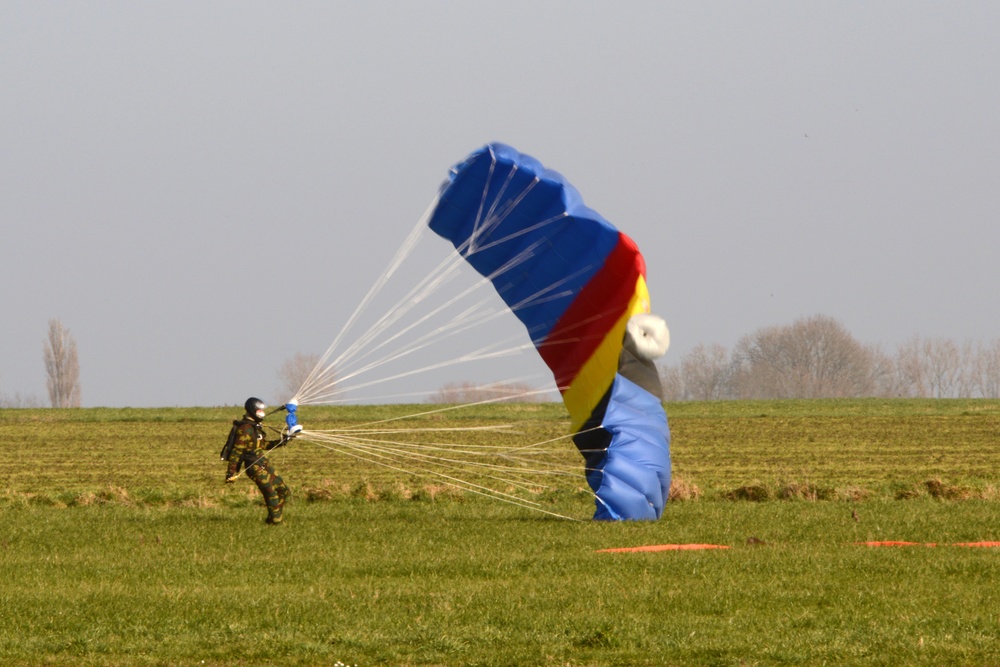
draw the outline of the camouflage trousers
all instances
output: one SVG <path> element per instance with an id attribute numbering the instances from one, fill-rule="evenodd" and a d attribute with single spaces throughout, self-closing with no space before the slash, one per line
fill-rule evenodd
<path id="1" fill-rule="evenodd" d="M 262 457 L 246 468 L 247 475 L 254 481 L 264 498 L 268 512 L 267 523 L 276 524 L 282 521 L 283 508 L 290 494 L 289 489 L 280 476 L 276 474 L 274 468 L 266 458 Z"/>

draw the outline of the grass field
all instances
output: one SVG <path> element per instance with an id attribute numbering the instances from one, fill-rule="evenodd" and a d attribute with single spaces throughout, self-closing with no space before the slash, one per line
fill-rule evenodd
<path id="1" fill-rule="evenodd" d="M 613 523 L 567 520 L 448 488 L 441 480 L 378 468 L 303 441 L 278 451 L 274 460 L 294 493 L 285 527 L 266 527 L 256 490 L 246 479 L 225 486 L 218 451 L 237 409 L 0 410 L 0 439 L 6 452 L 0 543 L 0 665 L 547 665 L 1000 664 L 1000 549 L 951 545 L 1000 540 L 1000 401 L 808 401 L 669 404 L 675 496 L 658 523 Z M 430 415 L 406 423 L 461 425 L 516 424 L 511 433 L 470 432 L 462 438 L 535 443 L 561 435 L 568 426 L 560 405 L 522 405 Z M 398 416 L 406 407 L 302 408 L 306 429 L 332 428 Z M 585 520 L 594 509 L 580 474 L 538 495 L 545 508 Z M 726 550 L 607 554 L 604 549 L 666 543 L 708 543 L 729 546 Z M 857 543 L 878 540 L 938 545 L 872 549 Z M 549 456 L 579 466 L 571 443 Z"/>

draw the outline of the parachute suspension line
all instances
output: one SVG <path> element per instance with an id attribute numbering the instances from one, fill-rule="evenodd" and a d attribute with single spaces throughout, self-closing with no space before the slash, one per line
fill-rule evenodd
<path id="1" fill-rule="evenodd" d="M 330 436 L 330 441 L 351 447 L 356 451 L 361 451 L 379 458 L 395 458 L 396 460 L 436 466 L 445 470 L 464 469 L 470 465 L 479 469 L 483 477 L 523 491 L 530 491 L 538 484 L 533 484 L 525 477 L 533 471 L 521 469 L 508 465 L 499 465 L 486 462 L 477 462 L 428 454 L 410 447 L 405 443 L 371 438 Z M 467 480 L 459 480 L 471 485 Z M 487 488 L 484 483 L 480 488 Z M 398 448 L 400 444 L 405 448 Z"/>
<path id="2" fill-rule="evenodd" d="M 453 279 L 464 262 L 460 255 L 451 255 L 421 281 L 362 336 L 357 339 L 335 362 L 329 363 L 334 352 L 360 315 L 409 256 L 425 232 L 427 220 L 439 201 L 436 197 L 411 232 L 386 269 L 378 279 L 355 310 L 331 345 L 307 377 L 293 399 L 302 404 L 316 402 L 316 391 L 325 396 L 329 388 L 343 379 L 332 377 L 335 370 L 342 367 L 344 362 L 396 322 L 417 304 L 423 301 L 444 283 Z M 466 291 L 463 295 L 489 284 L 489 279 L 484 278 Z M 506 212 L 501 217 L 490 220 L 488 227 L 494 226 L 506 217 Z M 519 202 L 530 188 L 530 186 L 518 198 Z M 429 319 L 429 314 L 420 321 Z M 404 334 L 400 332 L 393 339 Z M 461 295 L 452 301 L 461 299 Z"/>
<path id="3" fill-rule="evenodd" d="M 468 431 L 493 432 L 508 430 L 510 425 L 491 426 L 463 427 L 376 428 L 355 426 L 325 431 L 311 431 L 302 435 L 322 447 L 407 474 L 444 478 L 449 486 L 491 497 L 511 501 L 525 507 L 536 507 L 540 504 L 488 486 L 486 481 L 479 483 L 457 476 L 460 471 L 471 475 L 477 471 L 481 478 L 506 485 L 508 489 L 532 493 L 550 486 L 537 480 L 544 477 L 579 477 L 579 464 L 563 465 L 550 461 L 539 467 L 539 455 L 564 455 L 568 450 L 542 450 L 543 446 L 573 437 L 566 435 L 518 447 L 440 443 L 419 444 L 390 437 L 412 433 L 438 433 Z M 323 445 L 324 441 L 338 446 Z"/>
<path id="4" fill-rule="evenodd" d="M 418 221 L 389 264 L 373 285 L 344 325 L 330 346 L 313 369 L 294 397 L 296 401 L 303 389 L 309 386 L 318 378 L 332 371 L 332 367 L 326 364 L 342 339 L 351 328 L 360 314 L 381 290 L 404 262 L 414 249 L 426 226 L 427 221 L 438 203 L 436 196 Z"/>
<path id="5" fill-rule="evenodd" d="M 490 209 L 481 227 L 474 231 L 470 239 L 472 243 L 469 254 L 474 254 L 483 250 L 479 243 L 481 238 L 493 232 L 516 208 L 518 204 L 534 186 L 534 181 L 513 199 L 504 202 L 503 198 L 517 170 L 516 168 L 509 173 L 500 190 L 494 198 L 491 204 Z M 484 196 L 486 196 L 490 184 L 488 181 L 484 187 Z"/>
<path id="6" fill-rule="evenodd" d="M 296 398 L 300 404 L 314 402 L 318 399 L 315 389 L 322 395 L 334 384 L 342 382 L 343 378 L 332 378 L 335 369 L 342 369 L 345 361 L 362 349 L 372 340 L 376 339 L 381 332 L 389 328 L 441 286 L 455 277 L 464 261 L 461 255 L 451 255 L 444 260 L 392 308 L 387 311 L 365 334 L 361 336 L 332 364 L 329 360 L 343 336 L 364 309 L 415 246 L 426 226 L 426 220 L 436 204 L 435 200 L 396 256 L 390 266 L 358 307 L 344 328 L 297 393 Z M 432 313 L 427 315 L 403 332 L 398 332 L 392 339 L 398 338 L 406 332 L 475 290 L 490 285 L 489 278 L 482 278 L 472 286 Z M 386 341 L 375 348 L 382 347 L 390 341 Z M 323 386 L 319 386 L 322 380 L 326 380 Z M 524 261 L 525 256 L 518 261 Z"/>
<path id="7" fill-rule="evenodd" d="M 552 347 L 565 344 L 575 344 L 587 340 L 593 340 L 601 337 L 600 333 L 593 333 L 589 335 L 566 335 L 575 330 L 585 329 L 590 324 L 600 319 L 615 311 L 611 309 L 607 309 L 595 313 L 589 317 L 581 319 L 572 326 L 562 330 L 562 335 L 558 338 L 549 338 L 540 343 L 540 347 Z"/>
<path id="8" fill-rule="evenodd" d="M 389 343 L 386 341 L 365 351 L 367 346 L 373 341 L 378 339 L 379 334 L 388 329 L 393 325 L 411 308 L 413 304 L 402 304 L 397 308 L 389 311 L 374 325 L 342 354 L 336 361 L 328 364 L 324 377 L 327 381 L 321 386 L 317 381 L 310 391 L 303 391 L 305 402 L 314 402 L 330 394 L 325 393 L 335 385 L 341 385 L 348 378 L 375 367 L 380 364 L 369 364 L 360 370 L 345 376 L 344 372 Z M 395 340 L 399 338 L 404 332 L 399 332 L 391 338 Z M 333 377 L 336 370 L 341 375 Z M 352 365 L 351 359 L 356 359 Z M 409 332 L 409 328 L 404 331 Z"/>
<path id="9" fill-rule="evenodd" d="M 518 170 L 516 164 L 508 173 L 498 192 L 494 195 L 488 211 L 484 214 L 483 210 L 489 196 L 489 189 L 492 184 L 497 160 L 491 149 L 491 162 L 480 199 L 480 203 L 473 223 L 473 227 L 469 237 L 458 249 L 460 255 L 466 256 L 481 251 L 477 244 L 480 237 L 490 233 L 509 215 L 539 181 L 537 177 L 517 196 L 505 204 L 503 209 L 498 213 L 497 208 L 502 201 L 508 187 L 512 181 Z"/>
<path id="10" fill-rule="evenodd" d="M 489 346 L 478 351 L 414 369 L 351 386 L 350 389 L 361 389 L 420 374 L 429 371 L 453 366 L 477 360 L 493 359 L 511 355 L 519 351 L 529 350 L 533 347 L 530 343 L 525 343 L 518 346 L 496 351 L 489 350 Z M 310 402 L 317 402 L 317 398 L 323 398 L 323 394 L 319 396 L 310 398 Z"/>
<path id="11" fill-rule="evenodd" d="M 491 242 L 483 247 L 479 245 L 480 238 L 489 234 L 501 224 L 511 214 L 530 192 L 539 181 L 536 177 L 528 186 L 512 199 L 505 202 L 498 212 L 497 208 L 516 170 L 515 168 L 508 176 L 500 190 L 495 197 L 489 211 L 484 220 L 480 221 L 481 210 L 474 224 L 473 230 L 468 239 L 458 247 L 459 253 L 465 257 L 476 253 L 505 241 L 506 239 Z M 487 197 L 490 181 L 486 181 L 483 192 L 483 200 Z M 563 216 L 557 216 L 551 220 L 558 219 Z M 511 238 L 518 236 L 516 232 Z M 492 177 L 492 167 L 490 171 Z"/>
<path id="12" fill-rule="evenodd" d="M 506 315 L 506 312 L 490 310 L 487 307 L 491 299 L 487 297 L 455 316 L 451 321 L 417 340 L 417 343 L 429 338 L 440 339 L 442 334 L 454 335 Z M 482 278 L 472 286 L 418 320 L 409 326 L 375 347 L 373 351 L 383 347 L 428 320 L 472 293 L 477 289 L 491 285 L 493 280 L 533 256 L 533 251 L 539 244 L 535 243 L 504 264 L 488 277 Z M 540 290 L 510 308 L 514 310 L 537 304 L 567 294 L 563 292 L 543 298 L 540 297 L 548 291 L 566 281 L 560 281 Z M 528 348 L 525 344 L 510 349 L 515 352 Z"/>
<path id="13" fill-rule="evenodd" d="M 329 361 L 344 332 L 338 338 L 317 365 L 313 372 L 297 393 L 300 404 L 313 403 L 335 384 L 340 383 L 340 378 L 333 377 L 336 369 L 340 369 L 346 361 L 355 356 L 382 332 L 390 327 L 439 285 L 443 281 L 450 280 L 452 275 L 456 274 L 461 264 L 460 258 L 449 257 L 405 296 L 394 308 L 390 308 L 384 315 L 351 345 L 333 362 Z M 351 324 L 361 312 L 360 306 L 352 317 Z M 417 230 L 420 234 L 424 233 L 422 222 Z"/>
<path id="14" fill-rule="evenodd" d="M 565 212 L 558 215 L 517 231 L 511 233 L 504 237 L 492 240 L 488 243 L 481 246 L 477 247 L 475 252 L 481 252 L 505 243 L 566 218 L 569 214 Z M 470 255 L 475 253 L 469 252 Z"/>
<path id="15" fill-rule="evenodd" d="M 551 393 L 551 389 L 535 389 L 528 391 L 513 392 L 505 389 L 504 384 L 508 382 L 513 384 L 534 382 L 542 380 L 546 382 L 552 378 L 547 372 L 544 377 L 540 374 L 511 378 L 502 383 L 496 382 L 474 385 L 476 389 L 486 390 L 497 389 L 503 389 L 508 392 L 495 400 L 510 401 L 515 401 L 520 398 L 529 398 L 535 396 L 543 396 Z M 380 400 L 412 398 L 426 399 L 428 395 L 426 390 L 410 392 L 402 392 L 364 396 L 340 397 L 340 392 L 333 392 L 321 402 L 331 405 L 352 402 L 372 402 Z M 467 407 L 468 403 L 457 404 L 457 407 Z M 355 391 L 359 388 L 353 385 L 350 390 Z M 372 381 L 372 385 L 381 383 Z M 408 414 L 404 418 L 412 416 Z"/>
<path id="16" fill-rule="evenodd" d="M 535 389 L 522 392 L 508 396 L 502 397 L 495 397 L 473 402 L 446 406 L 412 414 L 364 423 L 353 427 L 358 429 L 391 422 L 437 414 L 472 407 L 484 405 L 510 400 L 511 398 L 526 397 L 547 393 L 547 390 L 539 390 Z"/>
<path id="17" fill-rule="evenodd" d="M 333 429 L 308 431 L 308 436 L 327 437 L 353 437 L 390 434 L 476 432 L 516 433 L 512 424 L 499 424 L 495 425 L 458 427 L 418 427 L 410 428 L 370 427 L 362 428 L 355 426 Z M 571 434 L 534 443 L 515 447 L 504 445 L 483 445 L 443 443 L 395 443 L 419 450 L 447 451 L 453 453 L 501 453 L 505 459 L 513 459 L 520 458 L 512 455 L 519 452 L 535 454 L 556 451 L 561 453 L 565 450 L 544 450 L 543 446 L 571 438 Z M 573 466 L 574 470 L 579 466 Z"/>
<path id="18" fill-rule="evenodd" d="M 480 238 L 492 231 L 511 214 L 540 180 L 536 177 L 523 190 L 501 205 L 517 170 L 512 169 L 485 211 L 497 161 L 494 155 L 490 167 L 490 176 L 483 190 L 473 234 L 466 242 L 467 247 L 445 259 L 416 285 L 334 361 L 330 361 L 335 350 L 361 314 L 414 250 L 426 228 L 426 223 L 439 201 L 438 196 L 434 199 L 385 270 L 356 309 L 339 334 L 296 393 L 294 400 L 301 404 L 330 401 L 344 389 L 344 382 L 349 378 L 412 354 L 428 346 L 427 341 L 439 342 L 444 335 L 453 336 L 502 316 L 503 312 L 481 314 L 477 309 L 488 303 L 488 298 L 453 318 L 452 322 L 411 342 L 402 349 L 344 375 L 345 370 L 352 370 L 352 358 L 360 361 L 397 340 L 477 289 L 491 285 L 494 278 L 532 257 L 540 242 L 536 242 L 507 262 L 491 276 L 479 279 L 474 285 L 374 347 L 370 343 L 401 320 L 408 312 L 457 275 L 464 262 L 462 255 L 482 251 L 565 217 L 564 213 L 537 223 L 527 230 L 516 232 L 482 245 L 477 245 Z M 566 291 L 541 298 L 542 294 L 555 288 L 552 284 L 515 307 L 523 307 L 566 296 Z M 462 356 L 458 363 L 493 358 L 503 353 L 479 351 Z M 412 372 L 394 375 L 392 379 L 398 379 L 444 366 L 439 363 Z M 507 354 L 523 350 L 525 346 L 510 348 Z"/>
<path id="19" fill-rule="evenodd" d="M 582 521 L 580 519 L 556 513 L 541 507 L 539 503 L 521 498 L 486 486 L 458 478 L 440 470 L 406 467 L 381 453 L 370 451 L 363 446 L 344 438 L 331 438 L 327 441 L 338 446 L 334 447 L 320 442 L 315 442 L 320 447 L 373 464 L 410 475 L 427 476 L 440 479 L 443 484 L 468 492 L 480 495 L 559 518 L 574 521 Z"/>
<path id="20" fill-rule="evenodd" d="M 515 164 L 506 177 L 498 192 L 493 198 L 489 208 L 484 217 L 483 210 L 493 181 L 493 177 L 497 163 L 496 155 L 491 151 L 491 163 L 484 186 L 472 231 L 469 237 L 459 250 L 460 254 L 464 256 L 478 252 L 482 250 L 477 244 L 480 237 L 490 233 L 515 209 L 540 180 L 538 176 L 517 195 L 505 203 L 503 207 L 498 213 L 497 209 L 519 168 Z"/>
<path id="21" fill-rule="evenodd" d="M 579 477 L 579 464 L 561 465 L 552 461 L 544 462 L 536 457 L 543 455 L 564 455 L 568 451 L 564 449 L 546 451 L 541 449 L 541 445 L 563 439 L 567 436 L 525 446 L 512 448 L 501 445 L 457 445 L 446 443 L 420 444 L 377 436 L 394 436 L 412 433 L 425 433 L 467 431 L 496 432 L 510 427 L 504 426 L 398 429 L 372 428 L 361 430 L 354 428 L 325 431 L 313 431 L 303 435 L 309 440 L 338 444 L 337 451 L 348 447 L 356 457 L 408 473 L 447 477 L 451 485 L 466 490 L 478 489 L 483 495 L 512 497 L 512 493 L 488 487 L 489 482 L 504 484 L 507 488 L 529 493 L 535 493 L 552 485 L 539 481 L 545 477 Z M 482 478 L 481 483 L 471 481 L 456 473 L 477 474 Z M 537 506 L 538 502 L 522 499 L 519 503 Z"/>
<path id="22" fill-rule="evenodd" d="M 495 155 L 492 155 L 492 148 L 491 150 L 492 160 L 489 169 L 488 176 L 486 180 L 486 185 L 483 190 L 475 219 L 473 223 L 473 230 L 466 244 L 473 244 L 475 239 L 478 237 L 479 226 L 483 218 L 483 208 L 487 199 L 489 183 L 492 182 L 493 175 L 497 162 Z M 458 253 L 463 254 L 460 248 Z"/>
<path id="23" fill-rule="evenodd" d="M 582 273 L 582 270 L 569 275 L 562 279 L 554 282 L 515 304 L 509 306 L 512 311 L 516 312 L 519 310 L 537 305 L 564 297 L 573 293 L 569 290 L 552 293 L 552 290 L 564 285 Z"/>
<path id="24" fill-rule="evenodd" d="M 499 190 L 493 197 L 488 211 L 484 214 L 483 210 L 489 197 L 489 190 L 493 183 L 495 170 L 498 161 L 495 152 L 490 148 L 491 161 L 471 234 L 458 250 L 461 255 L 468 256 L 501 244 L 551 224 L 568 216 L 567 211 L 516 231 L 504 237 L 492 240 L 487 244 L 479 246 L 479 238 L 490 233 L 512 213 L 541 180 L 537 175 L 519 194 L 504 203 L 502 208 L 498 209 L 511 182 L 520 168 L 516 165 L 512 166 Z"/>
<path id="25" fill-rule="evenodd" d="M 316 387 L 304 400 L 311 402 L 318 402 L 332 397 L 336 392 L 324 393 L 324 390 L 331 389 L 333 384 L 340 385 L 341 390 L 346 382 L 381 365 L 397 360 L 434 344 L 440 343 L 442 338 L 460 333 L 505 315 L 503 311 L 484 312 L 473 318 L 470 314 L 486 305 L 484 300 L 442 327 L 416 338 L 400 348 L 360 368 L 355 369 L 350 373 L 339 376 L 335 382 L 323 387 Z M 532 348 L 531 342 L 514 342 L 522 339 L 522 335 L 518 334 L 462 355 L 440 362 L 387 377 L 382 377 L 365 383 L 347 387 L 351 389 L 358 389 L 383 383 L 435 369 L 472 361 L 506 356 Z M 416 324 L 393 336 L 393 340 L 406 333 Z M 392 341 L 391 340 L 372 348 L 371 353 Z M 500 347 L 507 343 L 515 343 L 505 348 Z"/>
<path id="26" fill-rule="evenodd" d="M 426 371 L 449 366 L 458 363 L 504 356 L 531 348 L 530 343 L 522 343 L 497 351 L 496 349 L 502 341 L 446 361 L 428 365 L 406 372 L 402 377 Z M 414 341 L 407 346 L 349 374 L 340 378 L 339 382 L 344 382 L 365 372 L 389 362 L 394 361 L 441 341 L 433 337 L 439 332 L 430 332 Z M 471 324 L 467 323 L 448 333 L 452 335 L 480 324 L 476 322 Z M 390 378 L 372 381 L 377 384 Z M 446 330 L 442 327 L 441 334 Z"/>
<path id="27" fill-rule="evenodd" d="M 506 342 L 514 342 L 522 338 L 519 334 L 502 341 L 498 341 L 484 346 L 465 354 L 410 370 L 364 382 L 348 385 L 345 389 L 354 390 L 367 388 L 425 372 L 479 360 L 496 359 L 534 349 L 534 344 L 530 342 L 522 342 L 504 347 L 500 347 Z M 438 341 L 426 340 L 436 332 L 430 332 L 402 350 L 387 356 L 336 380 L 325 387 L 320 387 L 299 403 L 345 403 L 349 399 L 335 400 L 336 396 L 342 393 L 346 382 L 372 369 L 418 351 Z M 550 393 L 550 388 L 514 393 L 484 402 L 503 401 Z M 398 394 L 389 397 L 426 396 L 426 391 L 410 393 Z M 477 322 L 463 324 L 452 333 L 460 332 L 478 325 Z M 538 379 L 540 375 L 516 379 L 509 382 Z M 331 389 L 334 384 L 338 385 L 338 390 L 323 394 L 323 389 Z M 496 383 L 489 383 L 479 387 L 486 390 Z M 456 407 L 467 407 L 478 403 L 460 405 Z M 366 398 L 373 399 L 386 397 L 373 396 Z"/>
<path id="28" fill-rule="evenodd" d="M 395 465 L 396 462 L 388 463 L 384 462 L 392 458 L 374 448 L 365 447 L 362 440 L 349 438 L 332 437 L 327 441 L 342 446 L 336 448 L 317 443 L 322 447 L 358 458 L 413 475 L 423 474 L 448 478 L 456 486 L 470 490 L 474 488 L 493 494 L 512 497 L 511 494 L 496 491 L 485 486 L 465 481 L 455 477 L 433 470 L 416 470 Z M 539 504 L 529 501 L 523 501 L 535 505 Z M 350 453 L 344 449 L 351 449 Z"/>
<path id="29" fill-rule="evenodd" d="M 436 268 L 430 272 L 393 306 L 382 315 L 375 324 L 338 358 L 335 364 L 342 364 L 385 330 L 398 321 L 413 308 L 418 304 L 426 300 L 430 295 L 457 275 L 461 263 L 455 257 L 448 257 Z"/>
<path id="30" fill-rule="evenodd" d="M 492 280 L 532 257 L 540 242 L 536 242 L 508 261 L 490 276 L 481 278 L 470 287 L 380 343 L 361 354 L 363 350 L 385 330 L 389 329 L 414 307 L 455 276 L 464 261 L 460 254 L 452 255 L 421 281 L 332 364 L 329 359 L 341 335 L 311 374 L 309 379 L 297 393 L 297 399 L 300 404 L 329 401 L 344 388 L 344 383 L 350 378 L 406 356 L 427 347 L 430 341 L 437 343 L 446 335 L 455 335 L 505 315 L 503 311 L 480 312 L 489 302 L 489 296 L 453 318 L 451 322 L 409 343 L 407 347 L 344 375 L 345 369 L 351 369 L 350 359 L 356 356 L 359 361 L 402 337 L 412 330 L 479 289 L 492 286 Z M 519 345 L 502 352 L 480 350 L 445 364 L 436 364 L 361 385 L 365 387 L 451 365 L 501 356 L 529 349 L 529 345 Z M 376 287 L 380 289 L 411 251 L 424 227 L 426 215 L 404 245 L 405 251 L 398 252 L 392 264 Z M 541 296 L 573 276 L 540 290 L 537 294 L 523 300 L 515 309 L 565 296 L 566 292 L 555 293 L 542 300 Z M 517 204 L 508 207 L 499 217 L 491 208 L 488 229 L 500 223 Z M 517 197 L 516 201 L 521 201 L 531 186 Z M 363 304 L 369 301 L 377 290 L 373 289 Z M 552 222 L 563 216 L 556 216 L 545 222 Z M 351 320 L 355 320 L 360 310 L 360 306 Z M 333 378 L 335 370 L 342 374 Z M 321 373 L 316 369 L 325 366 Z M 493 246 L 493 242 L 482 248 Z"/>
<path id="31" fill-rule="evenodd" d="M 457 303 L 486 283 L 485 278 L 418 319 L 359 357 L 359 361 L 390 344 Z M 453 318 L 450 322 L 429 333 L 416 340 L 420 342 L 431 337 L 436 337 L 472 317 L 476 311 L 487 306 L 489 302 L 488 296 Z M 499 313 L 487 311 L 487 315 L 490 319 L 497 317 Z M 351 366 L 347 365 L 342 371 Z"/>

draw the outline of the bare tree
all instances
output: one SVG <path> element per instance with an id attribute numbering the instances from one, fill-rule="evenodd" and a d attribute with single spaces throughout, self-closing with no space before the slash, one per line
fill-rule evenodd
<path id="1" fill-rule="evenodd" d="M 928 370 L 928 377 L 931 395 L 936 398 L 944 398 L 954 396 L 958 387 L 962 373 L 960 352 L 957 345 L 951 340 L 940 338 L 924 339 L 923 344 L 924 359 Z"/>
<path id="2" fill-rule="evenodd" d="M 281 385 L 278 395 L 290 398 L 294 396 L 304 384 L 310 374 L 320 361 L 320 356 L 316 354 L 309 354 L 297 353 L 291 358 L 286 360 L 279 369 L 278 374 Z M 329 377 L 331 382 L 334 377 Z"/>
<path id="3" fill-rule="evenodd" d="M 927 368 L 923 361 L 922 342 L 919 336 L 915 336 L 897 348 L 896 365 L 897 384 L 900 396 L 909 397 L 927 397 L 931 395 Z"/>
<path id="4" fill-rule="evenodd" d="M 19 392 L 10 395 L 0 392 L 0 408 L 36 408 L 43 407 L 41 400 L 33 395 L 23 395 Z"/>
<path id="5" fill-rule="evenodd" d="M 681 370 L 675 366 L 667 366 L 659 368 L 662 390 L 662 397 L 664 401 L 675 401 L 686 400 L 688 397 L 685 390 Z"/>
<path id="6" fill-rule="evenodd" d="M 745 337 L 737 344 L 733 354 L 734 384 L 739 398 L 806 398 L 868 396 L 874 395 L 876 391 L 873 375 L 873 350 L 857 342 L 839 322 L 827 316 L 818 315 L 798 320 L 791 325 L 765 328 Z"/>
<path id="7" fill-rule="evenodd" d="M 725 347 L 717 343 L 708 346 L 699 344 L 681 359 L 680 372 L 685 398 L 692 400 L 716 400 L 728 397 L 730 390 L 729 382 L 731 374 L 731 366 L 728 353 Z"/>
<path id="8" fill-rule="evenodd" d="M 982 345 L 977 345 L 970 341 L 966 341 L 959 348 L 959 370 L 955 389 L 957 397 L 973 397 L 977 390 L 977 382 L 978 362 Z"/>
<path id="9" fill-rule="evenodd" d="M 966 364 L 970 361 L 971 354 L 968 350 L 964 352 L 954 341 L 942 338 L 925 338 L 917 335 L 899 347 L 897 355 L 897 370 L 903 395 L 916 397 L 943 398 L 964 395 L 970 385 L 966 380 L 967 375 Z"/>
<path id="10" fill-rule="evenodd" d="M 871 360 L 871 375 L 873 386 L 873 395 L 881 397 L 898 397 L 903 394 L 899 384 L 899 377 L 896 370 L 896 363 L 894 358 L 886 354 L 876 345 L 868 348 Z"/>
<path id="11" fill-rule="evenodd" d="M 48 335 L 44 348 L 44 358 L 47 375 L 47 387 L 51 406 L 58 408 L 74 408 L 80 406 L 80 394 L 79 367 L 76 343 L 69 331 L 58 319 L 51 319 L 49 323 Z"/>
<path id="12" fill-rule="evenodd" d="M 1000 398 L 1000 337 L 987 345 L 982 344 L 977 348 L 977 352 L 974 369 L 975 385 L 982 397 L 987 398 Z"/>

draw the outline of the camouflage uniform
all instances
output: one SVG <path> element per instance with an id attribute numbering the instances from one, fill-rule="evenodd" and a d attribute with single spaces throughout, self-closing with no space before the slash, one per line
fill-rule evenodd
<path id="1" fill-rule="evenodd" d="M 290 494 L 287 486 L 267 459 L 264 453 L 287 443 L 285 439 L 265 441 L 263 426 L 249 418 L 233 423 L 237 430 L 234 445 L 228 458 L 226 481 L 231 482 L 243 466 L 248 477 L 254 481 L 263 495 L 268 511 L 267 524 L 277 524 L 282 522 L 283 507 Z"/>

